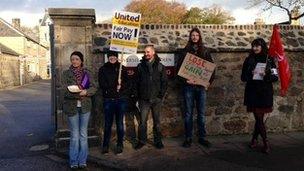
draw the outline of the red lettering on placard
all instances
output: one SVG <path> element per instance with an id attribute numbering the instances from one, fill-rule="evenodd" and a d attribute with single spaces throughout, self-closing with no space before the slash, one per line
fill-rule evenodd
<path id="1" fill-rule="evenodd" d="M 189 59 L 189 61 L 190 61 L 198 66 L 200 66 L 204 67 L 205 61 L 203 59 L 199 58 L 196 57 L 191 55 Z"/>

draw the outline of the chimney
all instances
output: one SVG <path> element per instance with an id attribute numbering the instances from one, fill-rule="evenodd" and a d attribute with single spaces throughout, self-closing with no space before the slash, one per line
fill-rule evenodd
<path id="1" fill-rule="evenodd" d="M 12 22 L 13 27 L 18 28 L 16 29 L 20 29 L 20 18 L 14 18 L 13 17 Z"/>
<path id="2" fill-rule="evenodd" d="M 255 25 L 265 25 L 265 23 L 262 18 L 256 18 L 254 24 Z"/>

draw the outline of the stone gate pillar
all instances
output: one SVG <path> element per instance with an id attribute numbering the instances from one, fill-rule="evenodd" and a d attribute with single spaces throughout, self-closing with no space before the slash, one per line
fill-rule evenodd
<path id="1" fill-rule="evenodd" d="M 81 9 L 59 8 L 49 8 L 48 13 L 52 21 L 53 25 L 53 35 L 51 35 L 53 44 L 52 46 L 53 48 L 53 67 L 54 75 L 52 76 L 54 87 L 52 95 L 53 96 L 55 105 L 53 105 L 55 109 L 53 109 L 55 117 L 56 131 L 57 141 L 63 136 L 68 137 L 68 134 L 64 133 L 68 130 L 67 120 L 66 116 L 62 112 L 62 103 L 63 97 L 61 93 L 62 87 L 60 86 L 61 80 L 62 72 L 70 66 L 70 54 L 76 50 L 82 52 L 84 55 L 84 65 L 90 69 L 92 65 L 92 54 L 91 50 L 92 46 L 92 36 L 94 28 L 95 20 L 95 9 Z"/>

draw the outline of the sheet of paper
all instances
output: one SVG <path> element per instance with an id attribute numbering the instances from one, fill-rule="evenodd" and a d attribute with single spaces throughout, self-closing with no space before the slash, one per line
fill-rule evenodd
<path id="1" fill-rule="evenodd" d="M 69 91 L 73 93 L 77 93 L 81 92 L 81 91 L 77 85 L 71 85 L 67 87 Z"/>
<path id="2" fill-rule="evenodd" d="M 254 71 L 253 80 L 263 80 L 263 76 L 260 74 L 263 73 L 265 72 L 266 64 L 267 63 L 257 63 L 255 68 Z"/>

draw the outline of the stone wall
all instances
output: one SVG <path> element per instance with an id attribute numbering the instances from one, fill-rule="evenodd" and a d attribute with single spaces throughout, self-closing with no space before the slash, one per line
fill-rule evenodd
<path id="1" fill-rule="evenodd" d="M 253 116 L 247 112 L 243 104 L 244 83 L 240 81 L 241 68 L 244 60 L 251 46 L 251 41 L 258 37 L 264 38 L 268 43 L 272 33 L 272 25 L 170 25 L 142 25 L 141 28 L 139 42 L 139 52 L 143 52 L 143 47 L 148 44 L 153 44 L 156 48 L 158 52 L 176 53 L 176 60 L 179 56 L 178 51 L 186 45 L 191 28 L 196 27 L 200 28 L 205 45 L 212 50 L 212 54 L 214 61 L 217 65 L 215 81 L 207 93 L 206 123 L 207 133 L 211 135 L 220 134 L 227 134 L 248 133 L 252 131 L 254 120 Z M 303 89 L 304 83 L 303 79 L 304 73 L 303 66 L 300 64 L 304 62 L 304 26 L 280 26 L 283 41 L 292 70 L 292 83 L 287 97 L 279 97 L 279 90 L 280 86 L 279 82 L 274 85 L 275 89 L 274 111 L 268 115 L 267 123 L 269 131 L 277 132 L 286 131 L 304 130 L 303 101 L 304 93 Z M 183 131 L 183 125 L 181 107 L 181 98 L 180 90 L 175 79 L 170 79 L 170 84 L 164 104 L 162 119 L 163 132 L 165 136 L 173 136 L 182 135 Z M 108 47 L 109 39 L 111 35 L 111 24 L 97 24 L 95 28 L 93 43 L 93 53 L 102 54 L 104 48 Z M 150 123 L 150 131 L 152 130 Z"/>
<path id="2" fill-rule="evenodd" d="M 213 85 L 208 91 L 207 110 L 207 129 L 209 134 L 225 134 L 244 133 L 251 132 L 254 123 L 252 115 L 246 112 L 246 109 L 243 105 L 244 83 L 240 82 L 241 69 L 243 61 L 248 54 L 246 53 L 233 53 L 217 53 L 213 54 L 217 68 L 217 73 L 215 81 Z M 303 87 L 303 68 L 302 64 L 304 55 L 302 52 L 288 52 L 287 55 L 289 58 L 293 76 L 292 82 L 287 96 L 283 98 L 279 96 L 279 92 L 280 86 L 279 82 L 274 85 L 275 90 L 274 111 L 268 115 L 267 124 L 269 131 L 277 132 L 278 131 L 287 131 L 302 130 L 304 129 L 302 99 L 304 94 Z"/>
<path id="3" fill-rule="evenodd" d="M 243 103 L 244 84 L 240 80 L 240 75 L 242 64 L 251 46 L 249 42 L 258 37 L 262 37 L 269 41 L 272 31 L 272 26 L 268 25 L 240 25 L 236 26 L 232 25 L 142 25 L 141 27 L 138 52 L 143 52 L 144 45 L 153 44 L 156 48 L 158 52 L 169 53 L 174 53 L 177 61 L 179 57 L 178 51 L 186 45 L 191 28 L 196 27 L 200 28 L 206 46 L 212 49 L 212 55 L 217 66 L 216 73 L 216 78 L 207 95 L 207 104 L 206 108 L 207 122 L 206 128 L 209 135 L 247 133 L 251 132 L 253 125 L 253 118 L 251 114 L 247 113 Z M 104 64 L 104 48 L 108 48 L 109 40 L 111 33 L 111 24 L 93 24 L 95 15 L 92 15 L 92 10 L 85 15 L 83 11 L 79 12 L 75 9 L 64 14 L 64 10 L 54 11 L 54 15 L 50 14 L 51 18 L 54 22 L 55 32 L 55 45 L 56 87 L 58 91 L 56 98 L 61 100 L 60 91 L 60 75 L 65 68 L 69 65 L 69 60 L 68 55 L 74 50 L 79 50 L 85 53 L 86 58 L 85 65 L 91 69 L 94 73 L 94 77 L 97 81 L 97 76 L 98 68 Z M 303 116 L 304 104 L 303 100 L 304 96 L 303 66 L 302 65 L 304 58 L 304 26 L 281 26 L 281 31 L 293 75 L 292 82 L 287 97 L 279 97 L 279 83 L 275 83 L 275 92 L 274 111 L 268 115 L 267 123 L 269 131 L 278 132 L 285 131 L 304 130 L 304 118 Z M 164 104 L 161 122 L 162 122 L 163 132 L 165 136 L 175 136 L 182 135 L 184 127 L 182 118 L 180 89 L 175 78 L 170 79 L 169 87 Z M 97 107 L 93 109 L 94 113 L 93 120 L 99 129 L 102 124 L 102 99 L 99 91 L 95 98 L 94 105 Z M 60 108 L 62 101 L 58 100 L 57 105 L 58 118 L 60 118 L 62 125 L 60 128 L 66 128 L 65 120 Z M 151 117 L 149 120 L 149 132 L 152 132 Z M 77 39 L 72 35 L 78 35 Z"/>
<path id="4" fill-rule="evenodd" d="M 189 36 L 189 32 L 193 27 L 197 27 L 201 30 L 204 44 L 208 47 L 217 52 L 224 51 L 224 52 L 247 51 L 251 46 L 251 41 L 257 37 L 264 38 L 268 42 L 272 33 L 272 25 L 142 25 L 141 28 L 139 42 L 139 51 L 143 50 L 144 45 L 153 44 L 159 52 L 172 52 L 179 48 L 183 48 L 186 44 Z M 304 26 L 281 26 L 281 33 L 286 50 L 299 51 L 303 51 L 304 43 Z M 108 46 L 109 40 L 111 36 L 111 24 L 97 24 L 95 28 L 94 39 L 94 50 L 98 50 L 102 51 L 103 48 Z"/>
<path id="5" fill-rule="evenodd" d="M 7 54 L 3 53 L 0 53 L 0 89 L 16 86 L 20 86 L 21 85 L 30 83 L 34 81 L 39 80 L 42 78 L 35 73 L 29 70 L 29 66 L 33 66 L 38 67 L 40 65 L 36 65 L 36 60 L 34 60 L 30 58 L 24 58 L 17 56 Z"/>
<path id="6" fill-rule="evenodd" d="M 8 87 L 20 85 L 20 67 L 19 58 L 15 56 L 2 53 L 0 53 L 0 89 L 2 89 Z"/>

